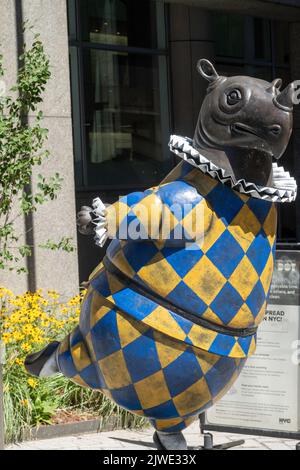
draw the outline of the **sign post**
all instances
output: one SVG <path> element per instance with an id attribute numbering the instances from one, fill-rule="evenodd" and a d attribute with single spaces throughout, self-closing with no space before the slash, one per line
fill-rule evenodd
<path id="1" fill-rule="evenodd" d="M 266 314 L 263 322 L 258 331 L 258 344 L 256 353 L 248 360 L 239 378 L 227 395 L 214 406 L 206 415 L 204 429 L 270 436 L 284 437 L 294 439 L 300 439 L 300 294 L 300 252 L 292 251 L 278 251 L 276 255 L 276 264 Z"/>

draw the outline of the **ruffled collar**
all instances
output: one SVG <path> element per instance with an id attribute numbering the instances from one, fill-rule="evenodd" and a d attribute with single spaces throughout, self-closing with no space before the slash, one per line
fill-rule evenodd
<path id="1" fill-rule="evenodd" d="M 205 157 L 197 150 L 192 146 L 193 140 L 182 136 L 171 135 L 169 146 L 172 152 L 203 172 L 203 173 L 208 174 L 213 178 L 239 192 L 248 196 L 273 202 L 292 202 L 296 199 L 297 193 L 297 184 L 294 178 L 286 171 L 275 163 L 273 163 L 273 186 L 260 186 L 242 179 L 237 180 L 225 170 L 217 166 Z"/>

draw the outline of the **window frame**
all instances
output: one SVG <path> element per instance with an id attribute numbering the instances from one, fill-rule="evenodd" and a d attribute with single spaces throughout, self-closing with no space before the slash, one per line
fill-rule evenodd
<path id="1" fill-rule="evenodd" d="M 75 170 L 76 190 L 80 192 L 129 190 L 132 189 L 145 189 L 145 184 L 139 183 L 122 185 L 113 183 L 109 184 L 102 184 L 95 186 L 89 185 L 88 180 L 88 172 L 87 168 L 88 162 L 87 148 L 86 144 L 87 140 L 87 131 L 85 101 L 84 84 L 84 67 L 83 60 L 84 50 L 97 50 L 117 52 L 124 52 L 129 54 L 142 55 L 150 55 L 164 58 L 164 65 L 165 80 L 159 80 L 160 84 L 160 97 L 161 109 L 165 109 L 165 116 L 162 112 L 161 127 L 163 136 L 170 135 L 171 121 L 169 77 L 170 73 L 169 54 L 168 47 L 156 49 L 90 42 L 83 40 L 82 33 L 79 0 L 67 0 L 69 32 L 70 65 L 71 75 L 72 107 L 74 147 Z M 157 20 L 158 34 L 164 35 L 164 42 L 167 47 L 168 43 L 167 14 L 167 6 L 157 0 L 156 4 L 161 10 L 157 15 L 160 21 Z M 161 148 L 164 155 L 164 161 L 172 161 L 172 158 L 167 148 Z"/>

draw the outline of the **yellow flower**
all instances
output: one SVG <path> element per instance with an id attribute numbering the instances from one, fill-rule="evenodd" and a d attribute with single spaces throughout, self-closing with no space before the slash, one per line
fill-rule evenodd
<path id="1" fill-rule="evenodd" d="M 32 378 L 28 378 L 27 382 L 30 387 L 34 389 L 37 386 L 38 382 L 36 379 Z"/>
<path id="2" fill-rule="evenodd" d="M 19 358 L 16 358 L 15 361 L 16 364 L 21 366 L 22 365 L 24 364 L 24 360 Z"/>
<path id="3" fill-rule="evenodd" d="M 24 342 L 21 346 L 21 349 L 25 352 L 29 352 L 32 348 L 31 346 L 27 341 L 25 344 Z"/>

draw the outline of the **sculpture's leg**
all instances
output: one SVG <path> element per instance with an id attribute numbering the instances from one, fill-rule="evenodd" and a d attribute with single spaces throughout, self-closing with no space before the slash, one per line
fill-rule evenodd
<path id="1" fill-rule="evenodd" d="M 151 419 L 151 424 L 155 427 L 156 431 L 153 436 L 154 443 L 158 450 L 186 450 L 188 449 L 186 440 L 182 433 L 182 431 L 194 421 L 198 416 L 186 419 L 182 418 L 176 418 L 167 420 L 161 419 L 157 420 Z"/>
<path id="2" fill-rule="evenodd" d="M 181 432 L 173 433 L 166 433 L 158 431 L 156 431 L 153 436 L 153 440 L 155 445 L 158 450 L 187 450 L 187 444 L 185 439 L 182 433 Z"/>
<path id="3" fill-rule="evenodd" d="M 36 353 L 27 356 L 24 364 L 27 372 L 34 376 L 39 377 L 48 377 L 56 374 L 60 372 L 58 365 L 58 356 L 57 358 L 60 343 L 55 341 L 46 346 L 44 349 Z"/>

